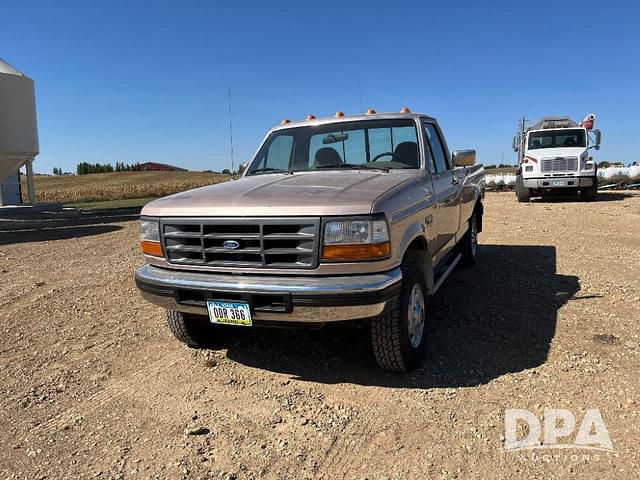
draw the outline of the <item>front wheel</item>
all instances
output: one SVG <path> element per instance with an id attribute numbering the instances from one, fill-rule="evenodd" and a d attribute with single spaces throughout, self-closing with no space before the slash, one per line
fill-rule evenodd
<path id="1" fill-rule="evenodd" d="M 582 201 L 590 202 L 591 201 L 595 201 L 597 198 L 597 184 L 580 190 L 580 196 Z"/>
<path id="2" fill-rule="evenodd" d="M 427 337 L 426 333 L 427 305 L 426 284 L 421 258 L 416 255 L 408 254 L 402 264 L 402 286 L 400 295 L 393 306 L 372 320 L 371 333 L 374 355 L 380 367 L 386 370 L 396 372 L 407 372 L 419 366 L 426 349 Z"/>
<path id="3" fill-rule="evenodd" d="M 521 175 L 517 175 L 516 180 L 515 191 L 517 199 L 519 203 L 526 203 L 530 201 L 531 194 L 530 193 L 530 189 L 525 187 L 523 180 Z"/>
<path id="4" fill-rule="evenodd" d="M 166 318 L 169 328 L 176 339 L 192 348 L 202 348 L 212 344 L 216 338 L 218 332 L 216 331 L 215 326 L 211 324 L 206 316 L 194 315 L 171 310 L 166 310 Z"/>

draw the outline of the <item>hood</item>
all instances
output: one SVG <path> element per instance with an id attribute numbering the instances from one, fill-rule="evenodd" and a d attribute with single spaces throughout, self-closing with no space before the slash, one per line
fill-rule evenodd
<path id="1" fill-rule="evenodd" d="M 153 201 L 144 207 L 141 214 L 152 216 L 312 216 L 367 214 L 371 212 L 372 205 L 376 198 L 395 186 L 416 175 L 414 170 L 392 170 L 388 173 L 373 171 L 353 170 L 327 171 L 299 172 L 292 175 L 280 174 L 269 174 L 243 177 L 240 179 L 184 192 Z"/>
<path id="2" fill-rule="evenodd" d="M 529 150 L 526 151 L 526 155 L 539 159 L 543 158 L 552 157 L 576 157 L 580 158 L 585 151 L 586 151 L 586 147 L 559 147 L 557 148 L 545 148 Z"/>

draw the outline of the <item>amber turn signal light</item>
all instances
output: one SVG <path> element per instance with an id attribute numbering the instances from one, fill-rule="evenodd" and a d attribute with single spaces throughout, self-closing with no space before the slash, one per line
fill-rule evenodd
<path id="1" fill-rule="evenodd" d="M 375 244 L 359 244 L 337 245 L 324 245 L 322 253 L 322 259 L 327 260 L 367 260 L 383 258 L 389 255 L 390 251 L 390 245 L 388 241 L 383 243 Z"/>
<path id="2" fill-rule="evenodd" d="M 141 243 L 141 249 L 143 254 L 159 257 L 162 257 L 163 255 L 161 244 L 158 242 L 143 240 Z"/>

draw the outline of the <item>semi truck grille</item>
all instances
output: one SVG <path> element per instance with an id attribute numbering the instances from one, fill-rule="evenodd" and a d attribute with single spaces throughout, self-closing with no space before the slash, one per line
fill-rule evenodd
<path id="1" fill-rule="evenodd" d="M 543 158 L 541 161 L 541 173 L 566 172 L 574 172 L 578 170 L 578 157 L 550 157 L 548 158 Z"/>
<path id="2" fill-rule="evenodd" d="M 255 268 L 315 268 L 318 262 L 320 218 L 257 218 L 229 219 L 225 218 L 181 219 L 161 219 L 161 229 L 162 243 L 167 261 L 173 264 Z"/>

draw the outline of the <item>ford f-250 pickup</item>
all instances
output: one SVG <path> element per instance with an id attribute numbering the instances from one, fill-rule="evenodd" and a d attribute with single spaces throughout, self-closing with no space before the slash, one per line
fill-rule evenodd
<path id="1" fill-rule="evenodd" d="M 374 354 L 382 369 L 405 372 L 419 365 L 426 349 L 428 317 L 427 303 L 456 265 L 472 267 L 478 253 L 477 235 L 482 229 L 484 172 L 481 165 L 474 166 L 476 155 L 474 150 L 449 151 L 436 119 L 404 109 L 399 113 L 378 114 L 370 109 L 365 115 L 346 116 L 339 111 L 334 117 L 282 123 L 270 131 L 240 179 L 172 195 L 149 203 L 141 211 L 140 230 L 141 248 L 147 263 L 135 273 L 136 284 L 146 299 L 166 309 L 168 325 L 176 338 L 192 347 L 206 346 L 216 334 L 217 324 L 244 325 L 310 323 L 363 320 L 369 323 Z"/>

